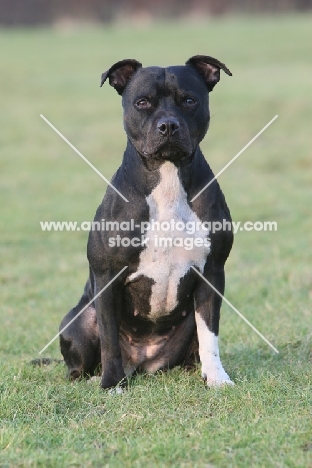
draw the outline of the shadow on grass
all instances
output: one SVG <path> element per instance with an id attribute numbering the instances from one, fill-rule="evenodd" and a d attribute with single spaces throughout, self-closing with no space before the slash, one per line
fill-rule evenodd
<path id="1" fill-rule="evenodd" d="M 278 346 L 279 354 L 263 348 L 257 350 L 244 348 L 243 346 L 237 347 L 225 354 L 222 359 L 224 366 L 228 370 L 231 377 L 237 383 L 246 380 L 256 380 L 261 378 L 268 373 L 276 375 L 280 375 L 285 373 L 296 374 L 301 372 L 312 358 L 311 337 L 307 336 L 299 340 L 283 343 Z"/>

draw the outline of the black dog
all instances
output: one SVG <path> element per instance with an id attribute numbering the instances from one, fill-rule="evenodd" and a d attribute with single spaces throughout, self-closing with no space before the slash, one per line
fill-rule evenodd
<path id="1" fill-rule="evenodd" d="M 209 125 L 208 95 L 220 79 L 220 70 L 232 75 L 226 66 L 214 58 L 206 56 L 193 56 L 182 66 L 144 68 L 135 60 L 124 60 L 115 64 L 102 75 L 101 87 L 107 79 L 122 97 L 124 112 L 124 125 L 128 140 L 122 164 L 112 179 L 112 184 L 128 201 L 127 203 L 110 185 L 94 219 L 105 229 L 93 230 L 89 234 L 88 249 L 90 276 L 80 303 L 66 315 L 61 324 L 61 331 L 74 317 L 78 317 L 60 335 L 61 350 L 72 378 L 78 378 L 84 374 L 91 374 L 102 364 L 102 388 L 108 388 L 116 385 L 127 375 L 139 370 L 153 372 L 194 360 L 198 351 L 202 367 L 202 375 L 208 385 L 232 384 L 231 380 L 223 368 L 219 356 L 218 339 L 221 297 L 198 275 L 197 270 L 223 295 L 224 289 L 224 264 L 231 250 L 233 238 L 231 229 L 214 232 L 207 232 L 208 222 L 231 222 L 230 214 L 223 195 L 216 180 L 196 199 L 191 201 L 214 176 L 199 147 Z M 89 306 L 78 316 L 79 312 L 90 302 Z"/>

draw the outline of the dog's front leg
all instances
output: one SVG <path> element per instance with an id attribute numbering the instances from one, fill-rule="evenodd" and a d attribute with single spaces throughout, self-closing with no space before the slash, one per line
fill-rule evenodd
<path id="1" fill-rule="evenodd" d="M 117 279 L 109 286 L 100 294 L 95 303 L 101 347 L 102 378 L 101 383 L 101 388 L 108 388 L 116 386 L 125 376 L 124 370 L 122 364 L 121 350 L 119 343 L 119 329 L 120 323 L 121 301 L 122 301 L 120 291 L 121 286 Z M 104 274 L 95 276 L 96 293 L 103 289 L 115 276 L 111 273 Z"/>
<path id="2" fill-rule="evenodd" d="M 199 353 L 202 369 L 202 376 L 206 381 L 208 386 L 219 386 L 225 384 L 233 384 L 228 375 L 225 371 L 222 365 L 219 354 L 218 339 L 219 328 L 220 310 L 222 299 L 203 279 L 199 279 L 198 287 L 195 292 L 195 316 L 199 345 Z M 205 278 L 223 295 L 224 291 L 224 268 L 206 267 L 204 274 Z"/>

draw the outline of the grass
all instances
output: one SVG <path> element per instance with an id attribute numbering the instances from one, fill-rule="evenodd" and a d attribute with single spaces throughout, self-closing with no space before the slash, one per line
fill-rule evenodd
<path id="1" fill-rule="evenodd" d="M 136 27 L 124 24 L 103 28 L 56 29 L 0 31 L 2 54 L 0 79 L 1 95 L 0 133 L 1 155 L 1 244 L 0 417 L 0 467 L 243 467 L 312 467 L 311 388 L 311 227 L 311 88 L 310 44 L 312 40 L 311 16 L 262 18 L 232 18 L 199 23 L 159 24 Z M 192 55 L 201 53 L 214 56 L 225 62 L 234 74 L 232 78 L 223 75 L 211 98 L 212 123 L 202 148 L 216 174 L 276 113 L 280 117 L 219 179 L 235 221 L 276 220 L 278 232 L 238 232 L 227 267 L 226 297 L 280 350 L 277 356 L 225 303 L 222 309 L 221 332 L 221 355 L 224 366 L 236 383 L 235 388 L 205 389 L 198 368 L 189 374 L 178 368 L 155 376 L 143 375 L 132 379 L 128 390 L 122 395 L 111 395 L 88 382 L 68 383 L 63 365 L 34 368 L 28 363 L 55 334 L 62 317 L 80 296 L 87 274 L 86 246 L 87 232 L 41 232 L 39 220 L 91 220 L 106 188 L 104 182 L 38 117 L 41 112 L 108 178 L 119 165 L 125 144 L 119 96 L 107 85 L 99 89 L 100 74 L 116 61 L 129 57 L 137 58 L 145 65 L 183 63 Z M 54 342 L 46 352 L 49 357 L 60 358 L 58 343 Z"/>

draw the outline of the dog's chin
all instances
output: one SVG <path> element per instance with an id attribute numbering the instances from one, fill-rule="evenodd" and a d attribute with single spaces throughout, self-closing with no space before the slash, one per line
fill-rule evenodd
<path id="1" fill-rule="evenodd" d="M 152 149 L 154 150 L 144 151 L 142 153 L 145 158 L 148 158 L 158 160 L 170 161 L 175 162 L 183 159 L 190 155 L 190 152 L 181 146 L 173 144 L 165 144 L 158 148 Z"/>

